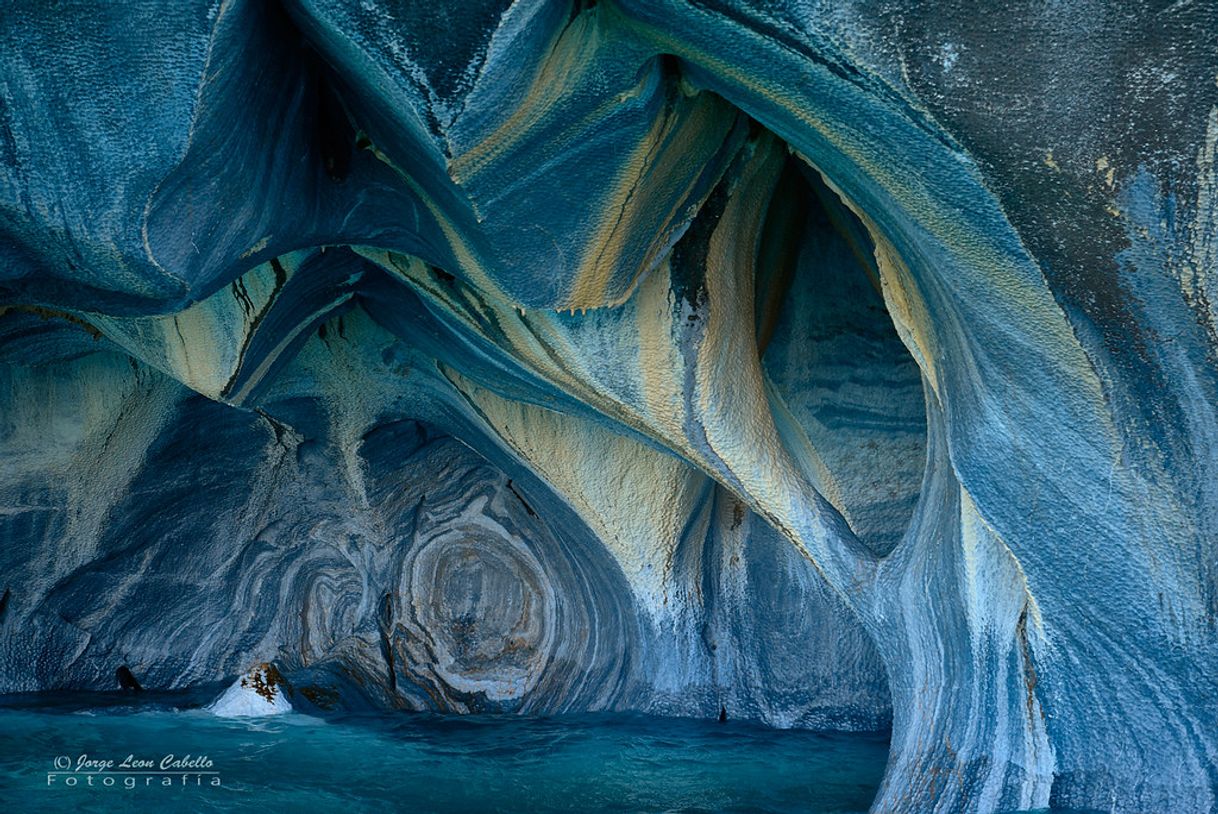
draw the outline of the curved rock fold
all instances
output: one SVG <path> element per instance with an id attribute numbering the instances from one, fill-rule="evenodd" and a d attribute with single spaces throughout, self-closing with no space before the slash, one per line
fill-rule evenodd
<path id="1" fill-rule="evenodd" d="M 52 8 L 17 2 L 0 20 L 0 630 L 0 692 L 110 687 L 121 663 L 151 689 L 236 681 L 217 710 L 390 708 L 468 713 L 614 710 L 756 719 L 776 725 L 892 731 L 891 757 L 874 811 L 1001 811 L 1054 806 L 1137 812 L 1212 812 L 1218 801 L 1218 293 L 1215 146 L 1218 141 L 1218 13 L 1209 3 L 963 11 L 945 0 L 906 9 L 865 0 L 826 5 L 738 0 L 485 0 L 464 4 L 212 1 L 163 10 L 82 1 Z"/>

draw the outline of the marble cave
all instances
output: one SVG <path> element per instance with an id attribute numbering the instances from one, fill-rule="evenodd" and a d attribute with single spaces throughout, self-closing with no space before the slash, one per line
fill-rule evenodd
<path id="1" fill-rule="evenodd" d="M 556 750 L 567 719 L 684 733 L 744 766 L 782 738 L 883 736 L 863 806 L 874 812 L 1218 812 L 1218 5 L 1209 0 L 1040 2 L 856 0 L 13 0 L 0 9 L 0 700 L 0 798 L 20 806 L 133 805 L 122 794 L 58 787 L 80 775 L 47 773 L 54 755 L 127 756 L 126 733 L 158 723 L 165 751 L 190 749 L 192 727 L 216 739 L 208 763 L 237 772 L 239 728 L 261 720 L 290 742 L 346 731 L 336 762 L 383 718 L 396 727 L 512 727 L 507 743 Z M 777 807 L 616 799 L 614 810 L 828 810 L 800 786 Z M 536 791 L 500 810 L 601 810 L 593 797 Z M 139 807 L 188 811 L 213 790 L 135 790 Z M 822 782 L 774 757 L 767 784 Z M 46 711 L 69 698 L 96 720 Z M 702 761 L 671 749 L 687 780 Z"/>

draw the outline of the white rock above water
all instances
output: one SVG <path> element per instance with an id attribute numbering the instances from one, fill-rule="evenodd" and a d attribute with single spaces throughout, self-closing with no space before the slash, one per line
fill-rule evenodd
<path id="1" fill-rule="evenodd" d="M 292 706 L 283 692 L 284 680 L 276 667 L 269 663 L 261 663 L 253 667 L 236 681 L 222 694 L 205 709 L 220 717 L 258 717 L 283 714 L 292 711 Z"/>

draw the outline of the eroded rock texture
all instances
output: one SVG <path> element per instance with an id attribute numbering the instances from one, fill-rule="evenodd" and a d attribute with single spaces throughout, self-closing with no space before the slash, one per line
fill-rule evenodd
<path id="1" fill-rule="evenodd" d="M 988 811 L 1057 805 L 1127 811 L 1212 811 L 1218 808 L 1218 274 L 1218 12 L 1211 3 L 929 4 L 646 0 L 426 3 L 237 0 L 180 4 L 7 3 L 0 21 L 0 691 L 111 686 L 116 664 L 129 664 L 149 688 L 227 681 L 272 661 L 294 689 L 293 705 L 538 712 L 626 708 L 837 728 L 892 727 L 892 753 L 876 811 Z"/>

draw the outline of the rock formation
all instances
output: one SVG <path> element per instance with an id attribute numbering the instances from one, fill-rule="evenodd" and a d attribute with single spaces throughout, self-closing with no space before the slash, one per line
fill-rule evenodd
<path id="1" fill-rule="evenodd" d="M 0 692 L 112 686 L 118 664 L 155 689 L 224 681 L 273 660 L 301 706 L 540 712 L 621 709 L 846 729 L 892 728 L 891 757 L 875 811 L 994 811 L 1054 805 L 1143 812 L 1213 812 L 1218 806 L 1218 18 L 1213 3 L 998 4 L 712 0 L 476 0 L 466 3 L 204 0 L 167 7 L 84 2 L 7 4 L 0 26 Z"/>
<path id="2" fill-rule="evenodd" d="M 274 664 L 262 663 L 253 667 L 238 679 L 206 709 L 218 717 L 263 717 L 284 714 L 292 711 L 292 706 L 285 693 L 286 687 L 282 676 Z"/>

